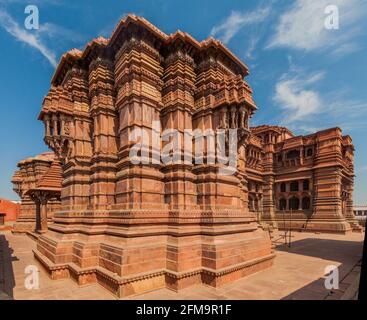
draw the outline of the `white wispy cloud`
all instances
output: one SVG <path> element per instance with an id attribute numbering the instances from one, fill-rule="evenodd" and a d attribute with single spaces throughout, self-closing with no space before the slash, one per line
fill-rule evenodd
<path id="1" fill-rule="evenodd" d="M 244 27 L 250 25 L 259 23 L 265 20 L 269 16 L 270 12 L 270 6 L 258 8 L 251 12 L 247 12 L 232 11 L 230 15 L 220 24 L 212 28 L 211 32 L 211 36 L 219 38 L 222 42 L 226 44 Z"/>
<path id="2" fill-rule="evenodd" d="M 11 35 L 17 40 L 30 46 L 39 51 L 50 63 L 54 68 L 57 65 L 56 54 L 49 48 L 45 45 L 37 32 L 32 32 L 28 31 L 23 27 L 22 27 L 4 10 L 0 9 L 0 22 L 2 27 Z"/>
<path id="3" fill-rule="evenodd" d="M 29 30 L 25 29 L 24 25 L 19 24 L 5 9 L 0 8 L 0 30 L 1 27 L 18 41 L 35 49 L 41 53 L 49 62 L 55 68 L 57 64 L 57 49 L 64 49 L 65 43 L 75 43 L 79 44 L 85 42 L 85 37 L 79 33 L 61 26 L 47 22 L 40 24 L 38 30 Z"/>
<path id="4" fill-rule="evenodd" d="M 338 57 L 346 55 L 354 52 L 359 50 L 360 48 L 360 46 L 356 43 L 344 43 L 346 44 L 341 44 L 334 49 L 331 53 L 334 57 L 338 58 Z"/>
<path id="5" fill-rule="evenodd" d="M 293 63 L 292 57 L 288 57 L 289 63 L 289 67 L 288 72 L 282 75 L 275 85 L 273 100 L 281 112 L 276 117 L 280 123 L 299 133 L 310 133 L 330 127 L 340 126 L 344 131 L 355 132 L 365 129 L 365 120 L 367 117 L 367 101 L 362 99 L 355 98 L 351 98 L 352 94 L 348 88 L 333 90 L 321 90 L 320 84 L 326 77 L 325 71 L 310 72 Z"/>
<path id="6" fill-rule="evenodd" d="M 275 33 L 268 43 L 267 48 L 284 47 L 308 51 L 321 49 L 331 51 L 335 50 L 335 54 L 349 53 L 359 49 L 356 39 L 357 36 L 361 35 L 363 30 L 362 25 L 364 20 L 364 14 L 367 10 L 367 1 L 363 0 L 333 0 L 331 3 L 330 0 L 320 0 L 316 1 L 302 0 L 297 0 L 288 11 L 284 12 L 281 16 L 276 27 Z M 330 30 L 325 28 L 325 19 L 327 16 L 324 9 L 330 4 L 338 6 L 339 16 L 339 29 L 332 29 Z"/>
<path id="7" fill-rule="evenodd" d="M 285 122 L 289 123 L 303 118 L 311 114 L 317 113 L 322 106 L 322 100 L 318 92 L 307 88 L 310 86 L 320 80 L 323 76 L 323 72 L 319 72 L 306 77 L 290 76 L 287 74 L 283 75 L 276 85 L 275 90 L 274 101 L 282 108 L 286 115 Z"/>
<path id="8" fill-rule="evenodd" d="M 250 41 L 249 39 L 248 47 L 246 51 L 245 56 L 249 59 L 254 59 L 254 58 L 253 54 L 260 39 L 260 35 L 255 35 L 257 36 L 251 36 Z"/>

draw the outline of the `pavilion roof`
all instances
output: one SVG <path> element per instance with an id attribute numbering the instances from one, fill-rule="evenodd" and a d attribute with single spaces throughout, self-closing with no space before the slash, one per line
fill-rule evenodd
<path id="1" fill-rule="evenodd" d="M 274 131 L 278 133 L 281 133 L 285 131 L 292 136 L 294 136 L 293 134 L 288 128 L 279 126 L 271 125 L 261 125 L 259 126 L 251 127 L 251 131 L 255 134 L 260 134 L 258 133 L 269 131 Z"/>
<path id="2" fill-rule="evenodd" d="M 33 190 L 43 191 L 48 191 L 61 192 L 62 184 L 62 170 L 61 165 L 59 160 L 55 159 L 52 163 L 50 167 L 46 172 L 39 180 L 36 185 L 36 186 Z"/>

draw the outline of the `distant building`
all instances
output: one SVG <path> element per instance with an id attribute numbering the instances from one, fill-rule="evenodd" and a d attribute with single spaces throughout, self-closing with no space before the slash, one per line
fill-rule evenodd
<path id="1" fill-rule="evenodd" d="M 5 200 L 7 199 L 0 199 L 0 230 L 5 228 L 9 229 L 12 222 L 16 221 L 17 218 L 20 212 L 20 204 L 15 201 Z"/>
<path id="2" fill-rule="evenodd" d="M 362 206 L 356 205 L 358 206 L 354 206 L 353 209 L 354 214 L 357 218 L 357 216 L 362 216 L 366 217 L 367 215 L 367 205 L 360 205 Z"/>
<path id="3" fill-rule="evenodd" d="M 15 201 L 12 201 L 4 199 L 0 199 L 0 213 L 4 213 L 5 218 L 4 219 L 5 222 L 16 221 L 20 211 L 20 204 Z"/>
<path id="4" fill-rule="evenodd" d="M 360 225 L 364 226 L 366 225 L 367 213 L 367 205 L 357 205 L 353 207 L 353 211 L 356 219 L 357 219 L 360 224 Z"/>
<path id="5" fill-rule="evenodd" d="M 247 148 L 247 161 L 246 166 L 249 197 L 249 211 L 261 211 L 261 222 L 277 225 L 279 229 L 288 229 L 338 233 L 346 233 L 352 231 L 362 231 L 353 214 L 354 164 L 354 149 L 351 136 L 342 134 L 341 128 L 331 128 L 304 136 L 296 136 L 287 128 L 277 126 L 263 125 L 251 128 L 252 135 Z"/>

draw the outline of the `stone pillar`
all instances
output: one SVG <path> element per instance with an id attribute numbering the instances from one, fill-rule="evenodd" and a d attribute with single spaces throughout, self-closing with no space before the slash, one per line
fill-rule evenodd
<path id="1" fill-rule="evenodd" d="M 47 204 L 48 200 L 47 195 L 43 195 L 43 193 L 40 197 L 40 229 L 36 231 L 38 231 L 40 233 L 44 233 L 48 230 L 47 219 Z"/>
<path id="2" fill-rule="evenodd" d="M 65 126 L 66 116 L 62 114 L 60 116 L 60 134 L 61 136 L 65 136 Z"/>
<path id="3" fill-rule="evenodd" d="M 50 128 L 50 118 L 47 114 L 47 117 L 46 115 L 44 120 L 45 124 L 45 136 L 48 137 L 51 135 Z"/>
<path id="4" fill-rule="evenodd" d="M 246 150 L 247 146 L 243 145 L 239 147 L 238 160 L 238 167 L 239 177 L 241 181 L 241 188 L 242 190 L 241 195 L 241 199 L 243 203 L 243 207 L 245 208 L 249 208 L 248 190 L 248 186 L 247 175 L 243 174 L 240 173 L 245 172 L 246 168 Z"/>
<path id="5" fill-rule="evenodd" d="M 249 112 L 245 112 L 245 120 L 244 118 L 245 124 L 245 129 L 249 130 L 250 126 L 250 117 Z"/>
<path id="6" fill-rule="evenodd" d="M 50 198 L 46 191 L 36 190 L 30 191 L 30 195 L 36 207 L 36 220 L 35 231 L 38 233 L 43 233 L 47 232 L 48 228 L 47 209 L 48 211 L 47 205 L 49 198 Z"/>
<path id="7" fill-rule="evenodd" d="M 38 232 L 42 230 L 41 217 L 41 202 L 37 197 L 36 199 L 35 197 L 34 202 L 36 206 L 36 218 L 35 231 Z"/>
<path id="8" fill-rule="evenodd" d="M 54 136 L 58 136 L 59 135 L 58 132 L 59 134 L 58 122 L 58 118 L 56 114 L 54 114 L 52 115 L 53 129 L 53 134 Z"/>
<path id="9" fill-rule="evenodd" d="M 246 113 L 245 108 L 241 107 L 239 111 L 240 112 L 240 116 L 239 127 L 243 129 L 244 127 L 245 129 L 245 119 Z M 246 129 L 248 129 L 247 126 Z"/>
<path id="10" fill-rule="evenodd" d="M 227 127 L 227 109 L 226 107 L 222 107 L 220 110 L 220 128 L 222 129 L 226 129 Z"/>
<path id="11" fill-rule="evenodd" d="M 236 111 L 236 107 L 232 107 L 230 108 L 231 118 L 231 124 L 230 128 L 234 129 L 235 128 L 237 127 L 236 123 L 237 119 L 236 114 L 237 116 Z"/>
<path id="12" fill-rule="evenodd" d="M 274 145 L 271 141 L 271 137 L 269 137 L 270 142 L 264 145 L 265 156 L 263 161 L 264 171 L 264 177 L 263 200 L 263 214 L 262 221 L 267 223 L 273 227 L 273 228 L 277 228 L 277 225 L 275 217 L 275 205 L 274 201 L 275 195 L 274 185 L 275 181 L 275 174 L 273 166 L 274 156 Z"/>

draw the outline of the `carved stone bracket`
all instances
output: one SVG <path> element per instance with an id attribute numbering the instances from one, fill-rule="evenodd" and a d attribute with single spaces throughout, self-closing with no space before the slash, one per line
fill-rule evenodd
<path id="1" fill-rule="evenodd" d="M 49 114 L 44 118 L 46 132 L 44 140 L 47 145 L 53 150 L 62 163 L 66 163 L 74 154 L 74 141 L 72 137 L 73 135 L 73 123 L 71 118 L 66 116 L 62 114 L 59 115 L 55 114 Z"/>
<path id="2" fill-rule="evenodd" d="M 64 164 L 69 161 L 69 159 L 73 157 L 74 153 L 74 140 L 69 137 L 61 136 L 57 136 L 59 137 L 45 137 L 45 143 L 54 151 L 56 155 L 63 164 Z"/>
<path id="3" fill-rule="evenodd" d="M 239 130 L 238 128 L 238 148 L 242 145 L 246 146 L 249 142 L 249 141 L 251 134 L 249 129 L 244 128 L 240 128 Z"/>

